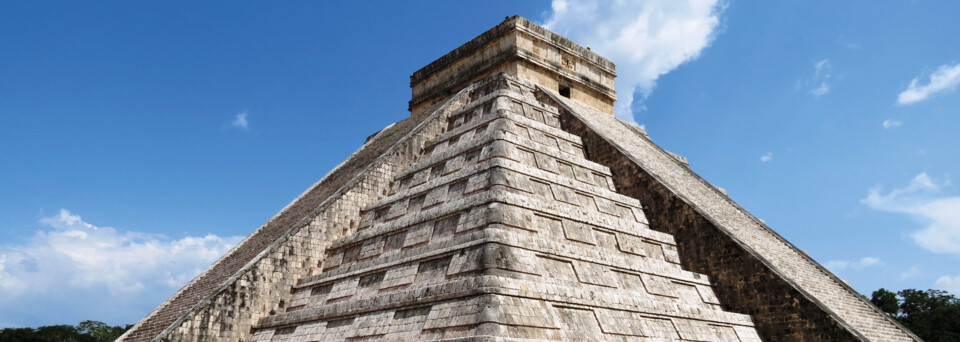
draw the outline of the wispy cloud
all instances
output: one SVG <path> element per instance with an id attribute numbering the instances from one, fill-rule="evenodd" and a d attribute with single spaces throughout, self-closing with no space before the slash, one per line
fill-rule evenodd
<path id="1" fill-rule="evenodd" d="M 763 155 L 760 157 L 760 161 L 765 163 L 771 161 L 773 157 L 773 153 L 771 152 L 767 152 L 767 153 Z"/>
<path id="2" fill-rule="evenodd" d="M 943 276 L 938 278 L 934 284 L 934 288 L 946 291 L 956 295 L 960 295 L 960 276 L 953 276 L 955 277 L 947 276 Z"/>
<path id="3" fill-rule="evenodd" d="M 235 116 L 234 120 L 230 123 L 232 127 L 234 127 L 242 129 L 248 129 L 248 122 L 247 118 L 248 114 L 244 112 L 245 113 L 240 113 Z"/>
<path id="4" fill-rule="evenodd" d="M 880 186 L 875 186 L 861 202 L 874 209 L 883 211 L 907 214 L 927 226 L 911 234 L 914 241 L 922 247 L 932 252 L 939 253 L 960 253 L 960 196 L 946 196 L 942 194 L 944 188 L 948 186 L 950 182 L 934 180 L 925 173 L 921 173 L 912 179 L 906 187 L 893 189 L 885 194 Z"/>
<path id="5" fill-rule="evenodd" d="M 864 257 L 859 260 L 855 261 L 835 260 L 827 262 L 824 266 L 832 271 L 836 271 L 843 270 L 849 268 L 853 269 L 858 270 L 873 266 L 882 265 L 880 258 L 870 257 Z"/>
<path id="6" fill-rule="evenodd" d="M 631 122 L 635 122 L 632 108 L 650 95 L 655 87 L 658 77 L 675 69 L 682 64 L 696 59 L 705 48 L 709 46 L 717 34 L 721 15 L 725 7 L 720 0 L 685 0 L 621 1 L 589 0 L 577 1 L 553 0 L 551 12 L 544 25 L 548 28 L 586 46 L 617 62 L 617 73 L 616 88 L 618 99 L 615 110 L 618 117 Z M 639 102 L 634 99 L 634 92 L 639 92 Z"/>
<path id="7" fill-rule="evenodd" d="M 858 42 L 849 41 L 845 39 L 846 38 L 842 36 L 838 36 L 837 41 L 838 44 L 847 49 L 852 50 L 856 50 L 861 48 L 862 44 Z"/>
<path id="8" fill-rule="evenodd" d="M 831 65 L 829 59 L 824 59 L 815 63 L 814 66 L 815 73 L 814 74 L 814 78 L 828 78 L 830 75 L 832 66 Z"/>
<path id="9" fill-rule="evenodd" d="M 814 74 L 810 81 L 815 87 L 809 92 L 818 97 L 825 95 L 831 91 L 831 87 L 828 82 L 832 76 L 832 66 L 829 59 L 824 59 L 814 63 Z"/>
<path id="10" fill-rule="evenodd" d="M 811 91 L 811 93 L 818 97 L 826 94 L 830 92 L 830 87 L 825 83 L 827 82 L 822 82 L 819 87 L 816 88 Z"/>
<path id="11" fill-rule="evenodd" d="M 919 267 L 915 265 L 911 266 L 909 269 L 901 273 L 900 276 L 901 279 L 906 279 L 911 278 L 917 276 L 921 274 L 921 271 Z"/>
<path id="12" fill-rule="evenodd" d="M 883 121 L 882 125 L 884 129 L 888 129 L 900 126 L 903 124 L 902 122 L 897 120 L 891 119 L 887 119 Z"/>
<path id="13" fill-rule="evenodd" d="M 61 210 L 57 215 L 39 220 L 49 229 L 39 231 L 25 243 L 0 245 L 0 307 L 7 308 L 0 313 L 0 321 L 16 324 L 27 317 L 43 317 L 47 321 L 74 322 L 84 319 L 115 320 L 115 324 L 128 323 L 146 314 L 151 308 L 178 289 L 240 241 L 241 237 L 222 238 L 215 235 L 208 235 L 201 237 L 189 236 L 179 239 L 132 231 L 119 231 L 113 228 L 93 225 L 66 210 Z M 59 308 L 55 313 L 48 309 L 55 306 Z M 90 317 L 93 312 L 103 316 Z"/>
<path id="14" fill-rule="evenodd" d="M 953 65 L 942 65 L 934 72 L 930 75 L 926 83 L 921 85 L 920 82 L 922 77 L 917 77 L 913 79 L 905 90 L 898 95 L 898 103 L 902 105 L 915 103 L 922 101 L 935 94 L 953 90 L 960 84 L 960 63 Z"/>

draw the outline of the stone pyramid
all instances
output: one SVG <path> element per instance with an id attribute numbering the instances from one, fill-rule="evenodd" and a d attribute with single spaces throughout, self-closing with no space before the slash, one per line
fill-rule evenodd
<path id="1" fill-rule="evenodd" d="M 656 147 L 642 129 L 613 118 L 615 65 L 596 54 L 520 17 L 512 17 L 412 75 L 411 116 L 369 137 L 364 146 L 120 338 L 124 341 L 627 341 L 920 341 L 856 292 L 690 170 L 683 158 Z"/>

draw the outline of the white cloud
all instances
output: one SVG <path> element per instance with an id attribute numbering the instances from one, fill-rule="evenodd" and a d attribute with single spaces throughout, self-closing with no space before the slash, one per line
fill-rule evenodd
<path id="1" fill-rule="evenodd" d="M 9 244 L 0 245 L 0 307 L 6 308 L 0 315 L 0 321 L 15 323 L 25 317 L 40 317 L 44 320 L 60 323 L 77 322 L 82 319 L 117 320 L 115 324 L 130 323 L 146 314 L 151 308 L 178 289 L 240 241 L 241 237 L 222 238 L 215 235 L 199 237 L 190 236 L 175 240 L 158 235 L 129 231 L 119 231 L 110 227 L 99 227 L 83 221 L 81 217 L 62 209 L 56 216 L 40 219 L 41 223 L 51 228 L 37 233 L 25 243 L 17 245 Z"/>
<path id="2" fill-rule="evenodd" d="M 921 173 L 912 179 L 909 185 L 903 188 L 894 189 L 882 195 L 882 188 L 878 186 L 871 189 L 867 197 L 860 201 L 876 210 L 907 214 L 926 225 L 926 227 L 911 234 L 914 241 L 927 250 L 937 253 L 960 253 L 960 196 L 944 196 L 940 193 L 950 182 L 937 182 L 925 173 Z"/>
<path id="3" fill-rule="evenodd" d="M 857 270 L 863 269 L 872 266 L 881 265 L 882 263 L 879 258 L 871 257 L 864 257 L 857 261 L 836 260 L 828 261 L 824 266 L 829 269 L 833 271 L 837 271 L 842 270 L 849 268 Z"/>
<path id="4" fill-rule="evenodd" d="M 856 50 L 861 48 L 862 44 L 858 42 L 849 41 L 847 40 L 842 36 L 838 36 L 837 41 L 837 43 L 847 49 L 852 50 Z"/>
<path id="5" fill-rule="evenodd" d="M 830 92 L 830 87 L 824 82 L 822 82 L 819 87 L 816 88 L 811 91 L 811 93 L 818 97 L 826 94 Z"/>
<path id="6" fill-rule="evenodd" d="M 231 126 L 243 129 L 248 129 L 248 122 L 247 118 L 248 114 L 246 113 L 240 113 L 235 116 L 235 119 L 231 122 Z"/>
<path id="7" fill-rule="evenodd" d="M 767 152 L 764 156 L 763 154 L 760 158 L 760 161 L 765 163 L 771 161 L 773 156 L 773 153 L 771 152 Z"/>
<path id="8" fill-rule="evenodd" d="M 618 98 L 615 109 L 617 116 L 627 121 L 635 122 L 632 107 L 650 95 L 655 87 L 658 77 L 675 69 L 682 64 L 696 59 L 716 36 L 724 6 L 720 0 L 685 0 L 617 1 L 593 0 L 575 1 L 553 0 L 552 10 L 544 26 L 585 46 L 614 61 L 617 65 L 616 89 Z M 640 92 L 639 101 L 634 101 L 634 92 Z"/>
<path id="9" fill-rule="evenodd" d="M 880 264 L 880 259 L 872 257 L 865 257 L 858 261 L 859 262 L 853 264 L 852 267 L 855 268 L 860 269 L 871 266 L 878 265 Z"/>
<path id="10" fill-rule="evenodd" d="M 850 265 L 848 261 L 840 260 L 831 260 L 824 264 L 825 267 L 831 270 L 841 270 L 846 268 Z"/>
<path id="11" fill-rule="evenodd" d="M 814 73 L 812 77 L 808 82 L 814 85 L 814 88 L 810 90 L 810 93 L 818 97 L 825 95 L 831 91 L 831 87 L 828 83 L 832 76 L 832 66 L 829 59 L 824 59 L 814 63 Z"/>
<path id="12" fill-rule="evenodd" d="M 910 267 L 907 271 L 901 273 L 900 276 L 901 279 L 906 279 L 911 278 L 917 276 L 921 274 L 921 269 L 917 266 L 915 265 Z"/>
<path id="13" fill-rule="evenodd" d="M 898 103 L 904 105 L 922 101 L 935 94 L 955 89 L 960 83 L 960 63 L 953 65 L 942 65 L 934 72 L 929 77 L 927 84 L 923 85 L 919 84 L 921 77 L 914 78 L 906 89 L 898 95 Z"/>
<path id="14" fill-rule="evenodd" d="M 831 65 L 828 59 L 823 59 L 814 64 L 815 71 L 814 78 L 826 78 L 830 76 L 831 69 Z"/>
<path id="15" fill-rule="evenodd" d="M 902 122 L 897 120 L 891 119 L 887 119 L 883 121 L 882 125 L 884 129 L 888 129 L 900 126 L 903 124 Z"/>
<path id="16" fill-rule="evenodd" d="M 956 295 L 960 295 L 960 276 L 951 277 L 949 276 L 942 276 L 936 280 L 934 284 L 934 288 L 946 291 Z"/>

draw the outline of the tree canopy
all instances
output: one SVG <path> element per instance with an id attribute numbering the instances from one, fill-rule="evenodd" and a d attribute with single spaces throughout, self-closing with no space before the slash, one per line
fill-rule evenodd
<path id="1" fill-rule="evenodd" d="M 81 322 L 76 326 L 66 325 L 59 325 L 43 326 L 36 328 L 8 328 L 0 329 L 0 342 L 103 342 L 114 341 L 130 327 L 111 326 L 99 321 L 86 320 Z"/>
<path id="2" fill-rule="evenodd" d="M 913 289 L 906 289 L 896 293 L 882 288 L 873 292 L 870 300 L 882 310 L 890 314 L 902 324 L 927 342 L 960 341 L 960 299 L 944 291 L 931 289 L 924 291 Z"/>

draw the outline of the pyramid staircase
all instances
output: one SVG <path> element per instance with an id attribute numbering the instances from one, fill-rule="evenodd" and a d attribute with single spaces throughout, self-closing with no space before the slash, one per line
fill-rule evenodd
<path id="1" fill-rule="evenodd" d="M 682 269 L 673 236 L 650 229 L 639 201 L 616 193 L 609 169 L 586 159 L 580 138 L 560 130 L 558 109 L 541 103 L 520 83 L 502 80 L 498 90 L 476 99 L 448 117 L 447 131 L 426 144 L 421 159 L 397 174 L 389 195 L 362 209 L 358 231 L 330 243 L 320 273 L 303 278 L 293 288 L 289 301 L 281 301 L 276 313 L 261 319 L 254 332 L 254 341 L 362 341 L 449 340 L 465 341 L 564 340 L 623 340 L 760 341 L 749 316 L 723 311 L 706 276 Z"/>

